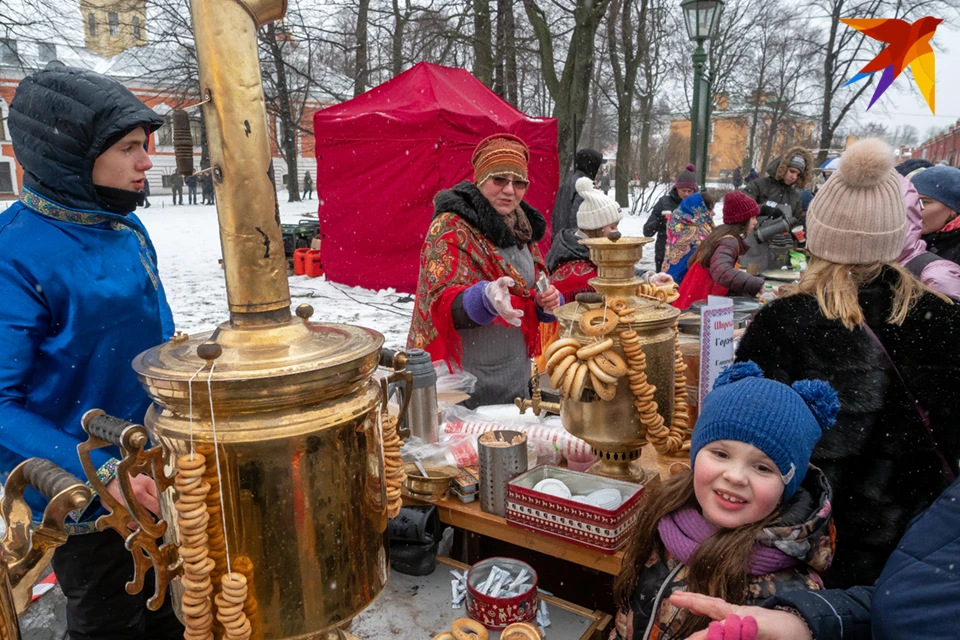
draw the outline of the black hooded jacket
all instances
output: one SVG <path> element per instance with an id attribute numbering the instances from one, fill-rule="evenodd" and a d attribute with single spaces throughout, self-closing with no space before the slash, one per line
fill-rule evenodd
<path id="1" fill-rule="evenodd" d="M 140 126 L 147 127 L 151 132 L 163 125 L 163 120 L 120 83 L 100 74 L 74 68 L 62 67 L 42 71 L 29 76 L 20 83 L 10 107 L 9 122 L 15 154 L 24 171 L 24 183 L 26 187 L 65 206 L 76 209 L 128 213 L 105 201 L 94 187 L 92 174 L 95 161 L 110 142 Z"/>

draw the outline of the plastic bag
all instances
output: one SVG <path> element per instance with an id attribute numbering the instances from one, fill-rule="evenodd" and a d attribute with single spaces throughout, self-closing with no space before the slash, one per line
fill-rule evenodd
<path id="1" fill-rule="evenodd" d="M 429 444 L 417 438 L 410 438 L 401 449 L 401 457 L 406 462 L 419 461 L 425 470 L 445 466 L 452 466 L 460 468 L 479 464 L 478 443 L 479 433 L 453 433 L 441 436 L 440 442 Z M 528 437 L 527 444 L 528 469 L 532 468 L 542 462 L 539 457 L 537 444 Z"/>
<path id="2" fill-rule="evenodd" d="M 433 364 L 437 377 L 437 382 L 436 386 L 438 394 L 449 392 L 459 392 L 468 394 L 472 394 L 476 388 L 477 378 L 472 374 L 462 370 L 455 371 L 451 373 L 450 369 L 446 363 L 442 361 L 436 361 Z"/>
<path id="3" fill-rule="evenodd" d="M 459 434 L 469 434 L 478 436 L 483 433 L 494 430 L 513 430 L 527 433 L 528 441 L 536 445 L 539 464 L 558 464 L 562 458 L 583 459 L 592 455 L 592 446 L 567 432 L 557 420 L 549 420 L 544 423 L 530 423 L 518 421 L 513 422 L 500 419 L 490 420 L 481 415 L 465 410 L 461 407 L 459 411 L 448 411 L 445 417 L 445 422 L 441 426 L 441 440 Z"/>

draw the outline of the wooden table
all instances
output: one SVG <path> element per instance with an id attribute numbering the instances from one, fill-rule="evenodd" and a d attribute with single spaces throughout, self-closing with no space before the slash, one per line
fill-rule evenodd
<path id="1" fill-rule="evenodd" d="M 403 498 L 405 504 L 415 505 L 434 504 L 437 508 L 440 520 L 444 523 L 458 528 L 552 556 L 573 563 L 598 570 L 611 575 L 617 575 L 620 570 L 624 555 L 623 549 L 614 554 L 607 554 L 542 534 L 536 533 L 508 524 L 505 518 L 481 511 L 479 500 L 464 504 L 458 498 L 448 496 L 434 503 L 428 503 L 407 496 Z"/>

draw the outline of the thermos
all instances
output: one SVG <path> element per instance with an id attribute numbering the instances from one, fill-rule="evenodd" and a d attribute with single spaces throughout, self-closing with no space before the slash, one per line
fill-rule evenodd
<path id="1" fill-rule="evenodd" d="M 429 443 L 439 442 L 439 425 L 437 391 L 437 376 L 429 354 L 422 349 L 411 349 L 406 351 L 409 359 L 406 370 L 413 374 L 411 397 L 405 421 L 402 427 L 410 430 L 411 434 Z"/>

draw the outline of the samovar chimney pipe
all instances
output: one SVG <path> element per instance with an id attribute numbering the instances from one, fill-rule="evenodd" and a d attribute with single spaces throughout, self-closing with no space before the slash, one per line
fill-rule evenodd
<path id="1" fill-rule="evenodd" d="M 211 164 L 210 174 L 215 192 L 230 318 L 234 325 L 285 323 L 290 320 L 290 297 L 285 256 L 276 193 L 269 175 L 272 160 L 258 54 L 257 29 L 264 24 L 281 18 L 287 9 L 286 0 L 190 0 L 201 87 L 206 102 L 203 107 Z"/>

